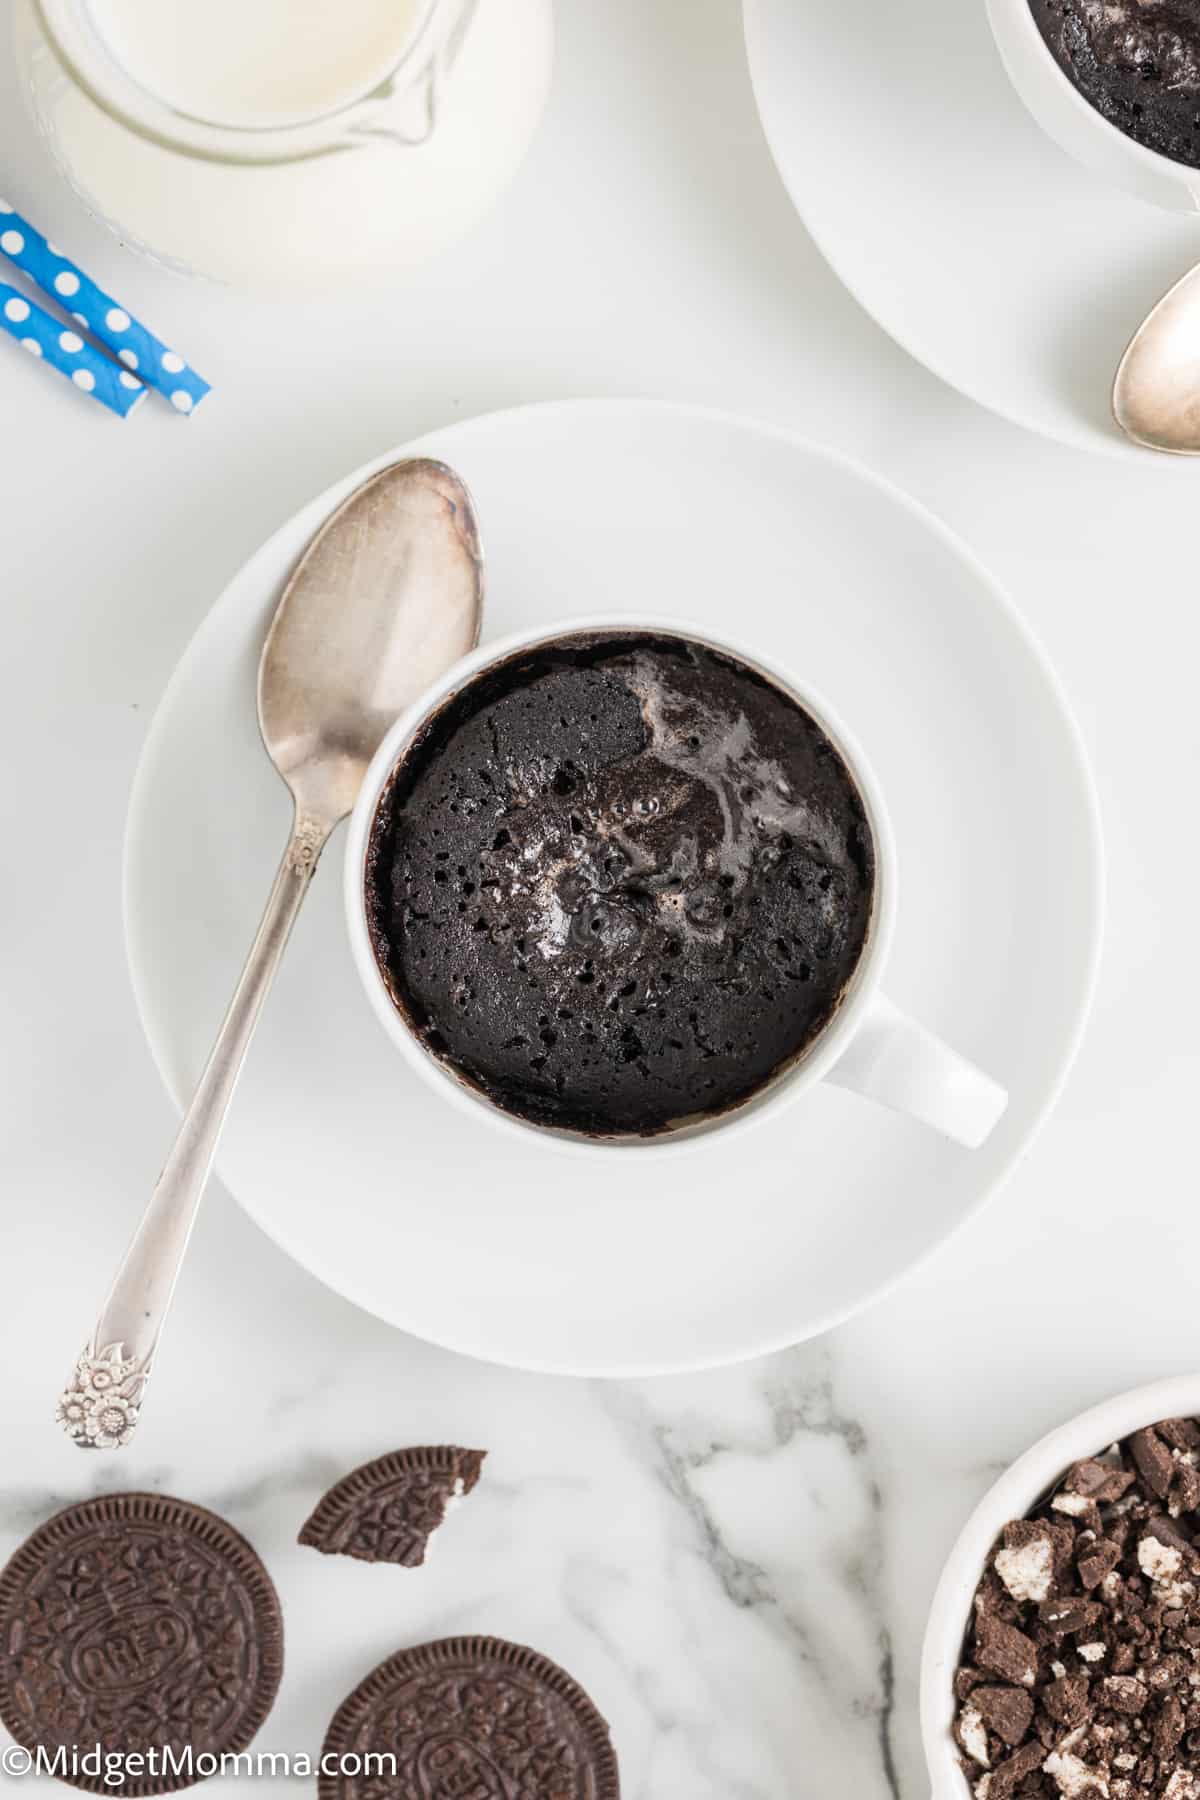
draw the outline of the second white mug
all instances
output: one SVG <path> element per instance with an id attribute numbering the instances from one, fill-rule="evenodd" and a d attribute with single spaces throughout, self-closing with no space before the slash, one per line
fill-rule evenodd
<path id="1" fill-rule="evenodd" d="M 1200 208 L 1200 169 L 1189 167 L 1139 143 L 1110 121 L 1078 90 L 1060 66 L 1042 34 L 1028 0 L 987 0 L 988 17 L 1004 66 L 1020 97 L 1044 131 L 1072 156 L 1111 183 L 1149 203 L 1172 210 L 1193 212 Z"/>

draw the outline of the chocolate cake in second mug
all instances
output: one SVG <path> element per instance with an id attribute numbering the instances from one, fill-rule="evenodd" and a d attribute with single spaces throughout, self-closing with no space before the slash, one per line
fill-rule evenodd
<path id="1" fill-rule="evenodd" d="M 1060 146 L 1109 182 L 1159 207 L 1194 213 L 1200 204 L 1200 4 L 1195 0 L 1165 0 L 1150 6 L 1139 0 L 987 0 L 989 19 L 1007 73 L 1034 118 Z"/>

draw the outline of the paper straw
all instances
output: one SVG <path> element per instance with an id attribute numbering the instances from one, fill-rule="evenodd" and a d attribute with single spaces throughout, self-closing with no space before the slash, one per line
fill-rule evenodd
<path id="1" fill-rule="evenodd" d="M 4 201 L 0 199 L 0 248 L 43 292 L 63 303 L 76 321 L 149 386 L 163 393 L 180 413 L 189 415 L 210 388 L 179 356 L 144 327 Z"/>
<path id="2" fill-rule="evenodd" d="M 148 390 L 131 372 L 88 343 L 78 333 L 23 296 L 15 287 L 0 281 L 0 325 L 30 353 L 66 375 L 77 387 L 124 418 L 145 398 Z"/>

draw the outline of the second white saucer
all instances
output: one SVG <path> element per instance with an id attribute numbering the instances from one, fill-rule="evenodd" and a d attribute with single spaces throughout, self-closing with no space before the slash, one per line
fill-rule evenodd
<path id="1" fill-rule="evenodd" d="M 1001 415 L 1069 444 L 1151 458 L 1125 441 L 1110 417 L 1110 392 L 1120 354 L 1151 305 L 1200 257 L 1200 221 L 1161 210 L 1119 192 L 1072 160 L 1035 123 L 1007 80 L 981 0 L 834 0 L 744 0 L 747 46 L 761 118 L 781 175 L 806 226 L 854 296 L 905 349 L 950 384 Z"/>

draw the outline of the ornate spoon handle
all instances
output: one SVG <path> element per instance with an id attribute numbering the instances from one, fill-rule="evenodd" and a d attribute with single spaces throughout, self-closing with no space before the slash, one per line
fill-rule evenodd
<path id="1" fill-rule="evenodd" d="M 121 1264 L 98 1322 L 56 1410 L 59 1423 L 80 1448 L 112 1449 L 128 1443 L 136 1425 L 159 1336 L 168 1311 L 225 1118 L 264 1001 L 333 823 L 298 814 L 258 931 L 212 1051 L 147 1208 Z"/>

